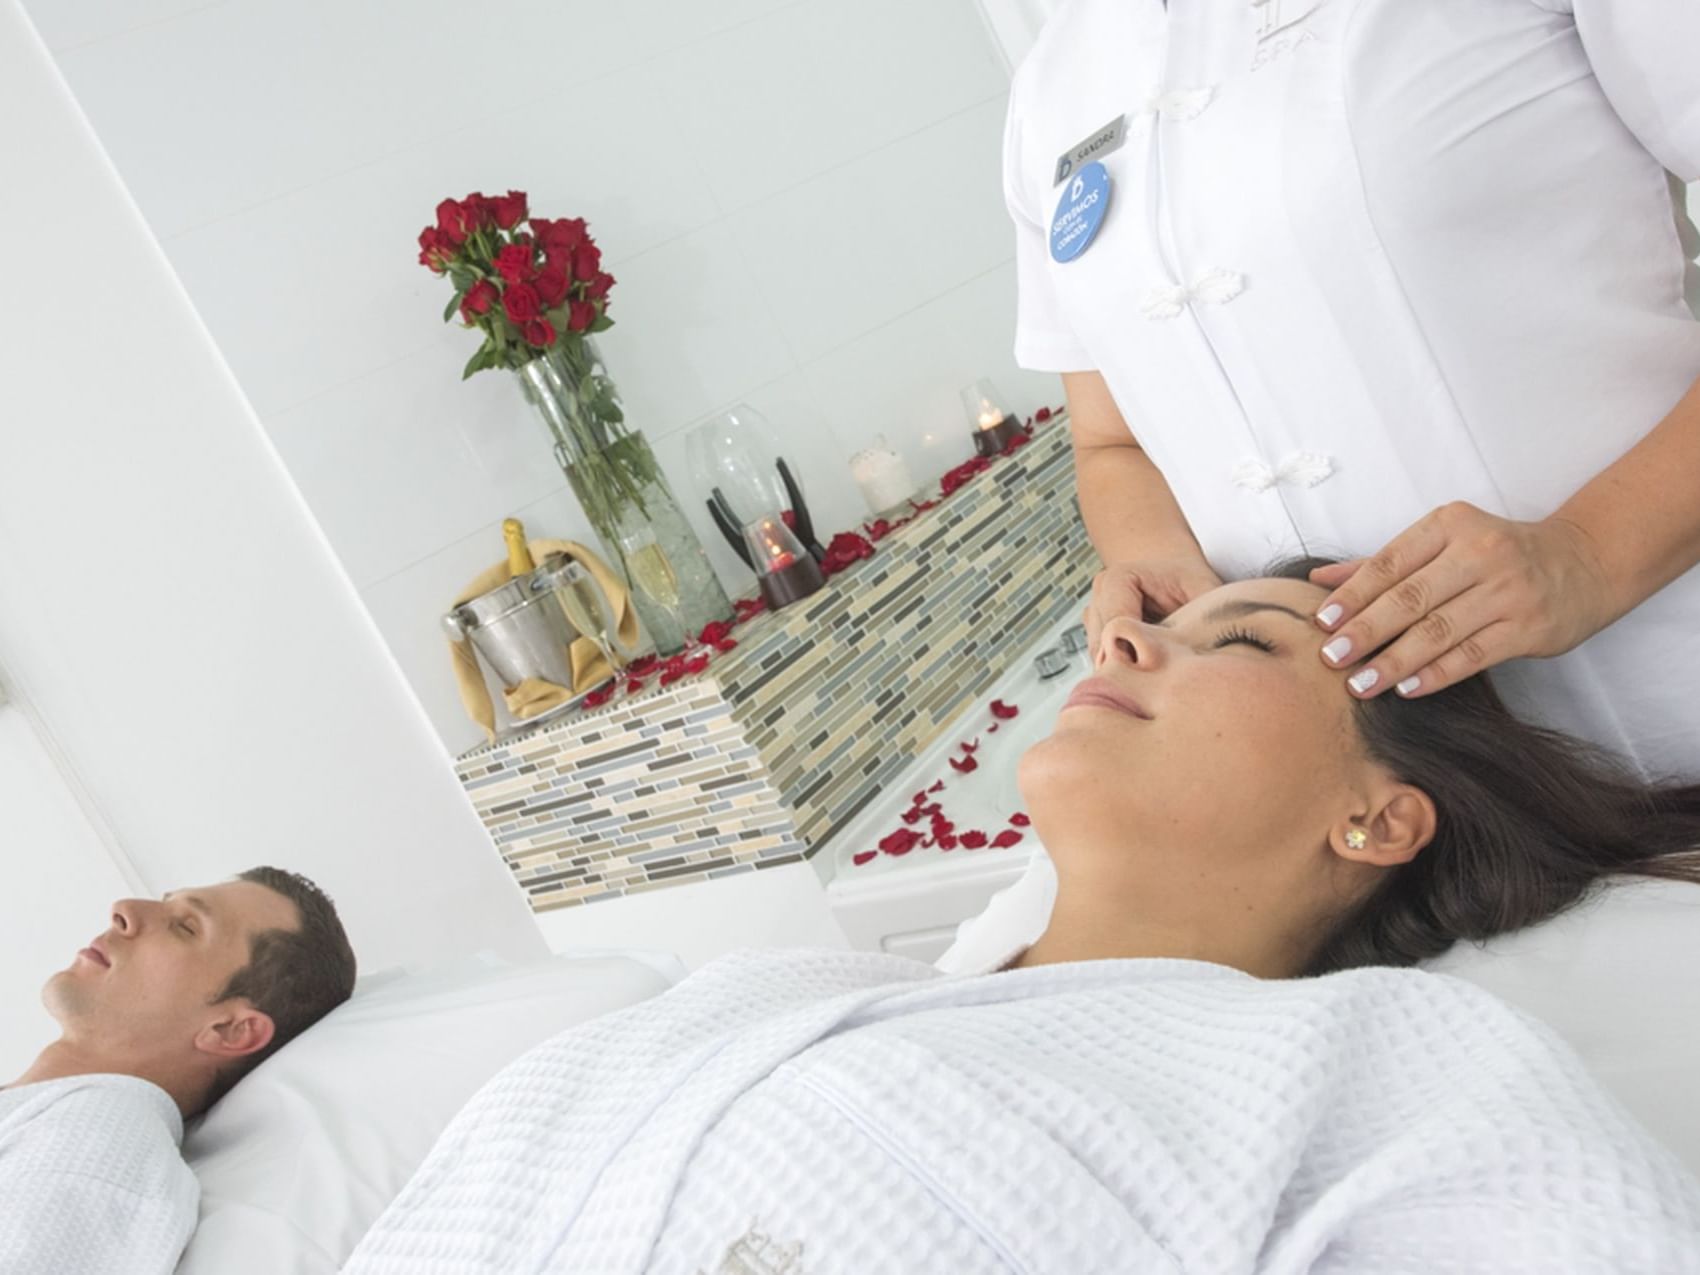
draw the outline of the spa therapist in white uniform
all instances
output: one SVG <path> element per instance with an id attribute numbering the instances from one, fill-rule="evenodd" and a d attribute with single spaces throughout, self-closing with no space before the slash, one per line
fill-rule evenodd
<path id="1" fill-rule="evenodd" d="M 1087 617 L 1169 612 L 1222 578 L 1246 577 L 1282 554 L 1376 555 L 1318 578 L 1337 590 L 1319 613 L 1318 645 L 1355 670 L 1352 693 L 1424 695 L 1486 666 L 1517 711 L 1609 747 L 1651 772 L 1700 772 L 1700 327 L 1692 232 L 1678 182 L 1700 179 L 1700 3 L 1695 0 L 1168 0 L 1071 0 L 1050 23 L 1013 84 L 1004 156 L 1006 197 L 1018 231 L 1018 361 L 1066 376 L 1084 518 L 1104 563 Z"/>

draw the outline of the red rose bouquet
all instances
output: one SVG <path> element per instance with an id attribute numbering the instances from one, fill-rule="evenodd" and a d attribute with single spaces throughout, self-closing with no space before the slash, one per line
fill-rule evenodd
<path id="1" fill-rule="evenodd" d="M 466 365 L 462 378 L 489 368 L 519 368 L 543 352 L 581 343 L 584 338 L 613 326 L 607 312 L 609 294 L 615 279 L 601 268 L 601 255 L 582 218 L 550 220 L 529 216 L 527 194 L 511 190 L 505 196 L 489 197 L 475 191 L 459 200 L 445 199 L 436 208 L 436 221 L 419 233 L 419 263 L 450 280 L 456 290 L 443 314 L 446 323 L 458 312 L 464 326 L 481 330 L 485 339 Z"/>

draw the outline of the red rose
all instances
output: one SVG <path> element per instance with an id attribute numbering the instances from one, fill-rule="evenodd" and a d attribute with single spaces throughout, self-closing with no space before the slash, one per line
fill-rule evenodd
<path id="1" fill-rule="evenodd" d="M 455 250 L 453 245 L 447 241 L 437 227 L 430 226 L 421 231 L 418 240 L 420 247 L 419 262 L 439 274 L 444 273 Z"/>
<path id="2" fill-rule="evenodd" d="M 576 281 L 585 282 L 593 282 L 600 272 L 601 254 L 599 248 L 587 240 L 573 249 L 571 256 L 572 273 Z"/>
<path id="3" fill-rule="evenodd" d="M 592 302 L 574 300 L 569 305 L 568 326 L 572 332 L 583 332 L 589 329 L 596 319 L 596 307 Z"/>
<path id="4" fill-rule="evenodd" d="M 512 230 L 520 221 L 525 219 L 528 211 L 526 193 L 511 190 L 504 196 L 498 196 L 490 201 L 495 222 L 502 230 Z"/>
<path id="5" fill-rule="evenodd" d="M 554 326 L 546 319 L 538 318 L 525 323 L 523 332 L 526 342 L 534 347 L 543 348 L 554 343 L 557 335 Z"/>
<path id="6" fill-rule="evenodd" d="M 613 275 L 603 272 L 599 272 L 586 288 L 586 296 L 591 299 L 598 300 L 605 298 L 616 281 Z"/>
<path id="7" fill-rule="evenodd" d="M 541 306 L 537 291 L 528 283 L 515 283 L 508 286 L 504 291 L 502 297 L 505 312 L 508 318 L 516 324 L 521 325 L 540 316 Z"/>
<path id="8" fill-rule="evenodd" d="M 461 203 L 466 215 L 469 230 L 490 226 L 494 220 L 494 210 L 492 201 L 480 192 L 472 192 L 462 199 Z"/>
<path id="9" fill-rule="evenodd" d="M 570 282 L 565 271 L 559 265 L 551 264 L 545 266 L 536 276 L 534 283 L 540 297 L 546 307 L 554 308 L 566 299 Z"/>
<path id="10" fill-rule="evenodd" d="M 460 202 L 452 199 L 444 199 L 436 208 L 437 228 L 450 245 L 457 248 L 464 241 L 469 230 L 467 210 Z"/>
<path id="11" fill-rule="evenodd" d="M 510 284 L 529 282 L 536 277 L 538 272 L 533 260 L 533 249 L 530 243 L 511 243 L 501 248 L 494 258 L 495 270 Z"/>
<path id="12" fill-rule="evenodd" d="M 461 306 L 462 318 L 471 323 L 471 316 L 487 314 L 499 295 L 495 286 L 487 280 L 478 280 L 467 292 L 463 298 Z"/>
<path id="13" fill-rule="evenodd" d="M 574 250 L 587 240 L 586 224 L 583 219 L 569 219 L 549 220 L 533 218 L 530 225 L 549 258 L 570 257 Z"/>

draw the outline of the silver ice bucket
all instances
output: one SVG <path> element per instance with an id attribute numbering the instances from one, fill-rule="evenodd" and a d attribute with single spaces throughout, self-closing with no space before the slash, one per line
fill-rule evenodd
<path id="1" fill-rule="evenodd" d="M 573 690 L 570 646 L 581 635 L 596 641 L 596 634 L 581 634 L 569 618 L 560 591 L 588 585 L 579 596 L 591 595 L 602 610 L 604 633 L 612 630 L 608 600 L 589 573 L 562 552 L 550 555 L 532 573 L 511 579 L 495 589 L 461 605 L 443 617 L 444 627 L 455 641 L 470 639 L 480 659 L 508 691 L 530 677 Z"/>

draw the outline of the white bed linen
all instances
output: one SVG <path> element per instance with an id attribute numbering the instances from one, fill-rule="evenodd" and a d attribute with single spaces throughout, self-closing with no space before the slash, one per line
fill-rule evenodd
<path id="1" fill-rule="evenodd" d="M 797 1272 L 1271 1272 L 1700 1272 L 1700 1195 L 1677 1161 L 1632 1124 L 1551 1034 L 1467 983 L 1416 971 L 1364 970 L 1311 980 L 1262 982 L 1223 967 L 1184 961 L 1099 961 L 950 979 L 921 963 L 864 952 L 739 953 L 705 967 L 664 997 L 562 1034 L 505 1069 L 468 1104 L 347 1265 L 349 1275 L 733 1272 L 738 1248 L 788 1257 Z"/>
<path id="2" fill-rule="evenodd" d="M 185 1139 L 184 1151 L 202 1183 L 201 1223 L 178 1269 L 179 1275 L 333 1275 L 375 1218 L 402 1187 L 448 1122 L 480 1085 L 523 1052 L 562 1029 L 658 994 L 685 973 L 675 959 L 650 954 L 585 951 L 518 966 L 486 956 L 425 971 L 386 971 L 364 978 L 352 999 L 242 1080 Z"/>

